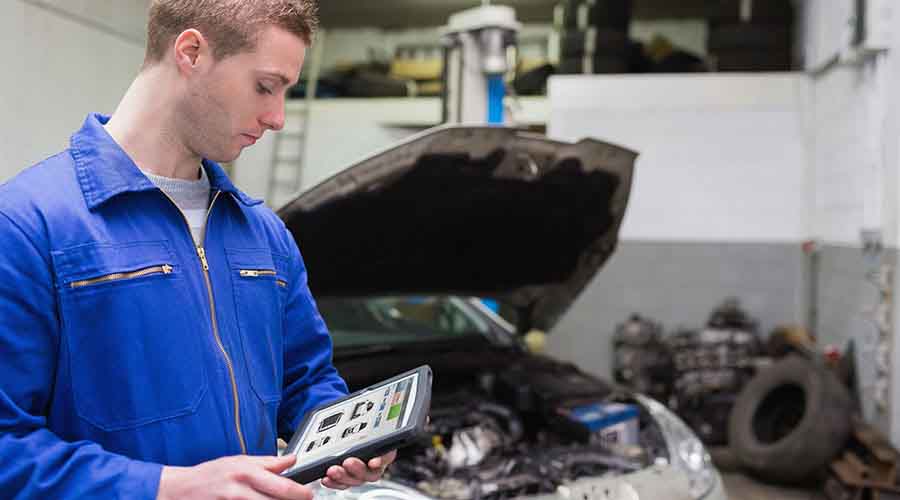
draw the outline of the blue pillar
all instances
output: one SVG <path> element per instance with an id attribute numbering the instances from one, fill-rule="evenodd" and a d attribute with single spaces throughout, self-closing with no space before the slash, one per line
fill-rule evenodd
<path id="1" fill-rule="evenodd" d="M 504 124 L 504 111 L 503 102 L 505 95 L 505 84 L 502 73 L 499 75 L 492 75 L 488 77 L 488 109 L 487 124 Z"/>

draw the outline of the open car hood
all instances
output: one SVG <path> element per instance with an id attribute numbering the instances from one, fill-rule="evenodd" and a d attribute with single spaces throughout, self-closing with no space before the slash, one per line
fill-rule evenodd
<path id="1" fill-rule="evenodd" d="M 309 273 L 309 284 L 316 297 L 358 296 L 392 294 L 460 294 L 495 298 L 518 309 L 520 330 L 535 328 L 549 330 L 614 251 L 629 195 L 636 152 L 592 139 L 569 144 L 512 128 L 473 126 L 443 126 L 424 132 L 358 162 L 296 198 L 277 211 L 299 244 Z"/>

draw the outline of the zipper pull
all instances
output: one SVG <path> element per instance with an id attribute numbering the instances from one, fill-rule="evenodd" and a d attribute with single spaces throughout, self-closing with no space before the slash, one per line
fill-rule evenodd
<path id="1" fill-rule="evenodd" d="M 255 270 L 240 270 L 240 276 L 243 277 L 259 277 L 259 272 Z"/>
<path id="2" fill-rule="evenodd" d="M 203 267 L 204 271 L 209 271 L 209 267 L 204 247 L 198 246 L 197 248 L 197 252 Z"/>
<path id="3" fill-rule="evenodd" d="M 164 274 L 171 274 L 173 270 L 173 266 L 167 264 L 162 266 L 162 270 Z"/>

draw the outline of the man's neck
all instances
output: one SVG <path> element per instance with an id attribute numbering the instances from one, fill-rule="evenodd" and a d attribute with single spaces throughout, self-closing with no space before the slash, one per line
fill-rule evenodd
<path id="1" fill-rule="evenodd" d="M 178 179 L 195 180 L 199 178 L 200 158 L 189 150 L 180 139 L 175 128 L 174 111 L 174 103 L 171 95 L 167 95 L 166 89 L 171 88 L 162 69 L 150 68 L 142 71 L 136 78 L 120 102 L 114 113 L 105 127 L 108 133 L 142 170 L 161 176 Z"/>

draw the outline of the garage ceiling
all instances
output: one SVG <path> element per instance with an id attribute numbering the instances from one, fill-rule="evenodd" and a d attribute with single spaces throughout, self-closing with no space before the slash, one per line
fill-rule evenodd
<path id="1" fill-rule="evenodd" d="M 481 0 L 443 0 L 439 2 L 432 0 L 383 0 L 376 2 L 361 2 L 357 0 L 320 0 L 319 5 L 321 19 L 324 27 L 331 28 L 376 27 L 391 29 L 444 25 L 451 14 L 464 9 L 481 5 Z M 640 19 L 693 18 L 704 17 L 711 7 L 718 4 L 721 0 L 680 0 L 676 2 L 669 0 L 633 0 L 633 16 Z M 528 23 L 548 23 L 552 21 L 553 9 L 557 2 L 553 0 L 494 0 L 492 4 L 512 6 L 516 9 L 518 20 Z"/>
<path id="2" fill-rule="evenodd" d="M 361 2 L 357 0 L 319 0 L 320 15 L 323 26 L 330 29 L 367 27 L 387 29 L 401 29 L 444 25 L 452 13 L 482 4 L 481 0 L 387 0 Z M 142 44 L 146 19 L 146 10 L 150 0 L 82 0 L 75 2 L 68 0 L 18 0 L 32 5 L 56 12 L 81 22 L 102 28 Z M 658 19 L 701 18 L 723 0 L 632 0 L 634 17 L 638 19 Z M 548 23 L 552 21 L 553 9 L 558 0 L 493 0 L 493 4 L 513 6 L 516 10 L 518 19 L 526 23 Z"/>

